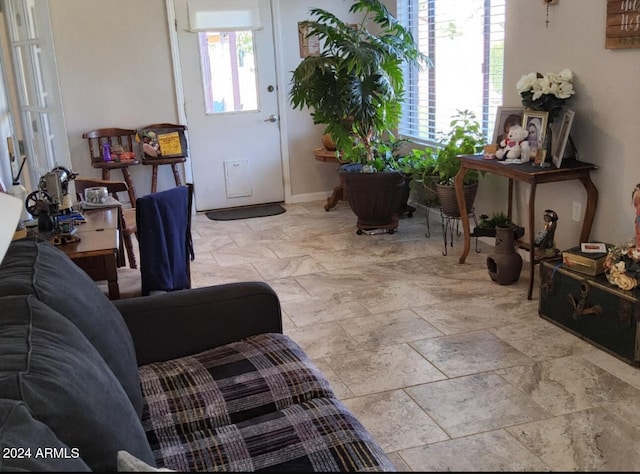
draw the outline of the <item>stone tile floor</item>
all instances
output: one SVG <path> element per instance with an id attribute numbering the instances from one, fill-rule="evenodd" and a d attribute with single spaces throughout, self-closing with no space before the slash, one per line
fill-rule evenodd
<path id="1" fill-rule="evenodd" d="M 256 279 L 270 283 L 282 301 L 285 333 L 299 343 L 329 379 L 339 397 L 356 414 L 401 471 L 640 471 L 640 371 L 537 316 L 539 276 L 535 274 L 534 300 L 527 300 L 528 276 L 526 264 L 517 283 L 501 287 L 488 276 L 486 260 L 492 246 L 480 241 L 478 254 L 473 246 L 465 264 L 458 264 L 463 238 L 456 236 L 445 257 L 439 212 L 430 210 L 430 238 L 426 237 L 425 209 L 418 209 L 412 218 L 403 217 L 395 234 L 355 235 L 355 217 L 344 201 L 327 213 L 322 202 L 285 205 L 287 212 L 278 216 L 234 221 L 211 221 L 202 213 L 193 218 L 193 234 L 196 258 L 191 267 L 193 287 Z M 122 270 L 121 288 L 140 278 L 136 271 Z"/>

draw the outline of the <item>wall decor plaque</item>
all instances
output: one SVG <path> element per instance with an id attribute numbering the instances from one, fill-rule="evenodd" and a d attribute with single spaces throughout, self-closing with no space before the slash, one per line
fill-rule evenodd
<path id="1" fill-rule="evenodd" d="M 606 32 L 605 33 L 605 49 L 640 48 L 640 0 L 607 0 Z"/>

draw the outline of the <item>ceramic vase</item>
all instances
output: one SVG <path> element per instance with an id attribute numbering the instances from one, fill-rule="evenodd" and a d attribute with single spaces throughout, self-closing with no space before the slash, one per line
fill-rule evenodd
<path id="1" fill-rule="evenodd" d="M 487 266 L 489 274 L 492 280 L 501 285 L 508 285 L 517 281 L 520 275 L 523 263 L 521 255 L 516 251 L 514 243 L 514 225 L 496 225 L 496 232 L 495 245 L 493 253 L 487 257 Z"/>

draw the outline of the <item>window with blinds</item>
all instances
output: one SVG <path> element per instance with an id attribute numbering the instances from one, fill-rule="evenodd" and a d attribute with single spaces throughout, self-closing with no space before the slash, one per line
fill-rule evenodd
<path id="1" fill-rule="evenodd" d="M 405 72 L 405 98 L 399 132 L 403 136 L 429 143 L 437 140 L 440 133 L 448 130 L 451 118 L 459 110 L 472 110 L 482 125 L 486 137 L 492 136 L 497 106 L 501 105 L 502 99 L 505 5 L 505 0 L 397 0 L 397 17 L 405 27 L 409 28 L 421 49 L 433 62 L 433 67 L 420 70 L 414 67 L 407 66 Z"/>

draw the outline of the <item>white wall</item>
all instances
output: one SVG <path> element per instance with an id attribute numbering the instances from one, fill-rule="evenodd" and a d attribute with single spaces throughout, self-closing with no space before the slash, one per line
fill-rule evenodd
<path id="1" fill-rule="evenodd" d="M 545 7 L 541 1 L 507 1 L 505 56 L 504 105 L 521 105 L 515 85 L 522 75 L 531 72 L 557 72 L 564 68 L 572 68 L 576 77 L 574 83 L 576 94 L 568 106 L 576 112 L 572 134 L 582 160 L 598 165 L 599 169 L 592 173 L 592 179 L 599 191 L 599 199 L 591 239 L 619 243 L 633 237 L 635 212 L 631 202 L 631 194 L 635 185 L 640 182 L 640 157 L 636 144 L 640 106 L 640 49 L 605 50 L 606 1 L 598 0 L 559 0 L 557 4 L 549 7 L 549 25 L 545 28 Z M 584 212 L 586 197 L 583 186 L 577 181 L 547 184 L 537 186 L 536 214 L 537 230 L 543 227 L 542 211 L 553 208 L 559 215 L 556 244 L 561 249 L 578 244 L 581 224 L 572 220 L 572 202 L 580 201 Z M 519 187 L 521 222 L 526 222 L 524 195 L 529 185 L 523 185 Z"/>
<path id="2" fill-rule="evenodd" d="M 50 0 L 50 13 L 65 117 L 73 166 L 73 170 L 84 176 L 100 177 L 100 170 L 91 168 L 87 141 L 81 137 L 84 132 L 99 128 L 127 128 L 136 129 L 152 123 L 177 123 L 176 103 L 165 4 L 164 0 L 108 0 Z M 137 165 L 131 168 L 137 194 L 141 196 L 150 192 L 152 171 L 150 166 Z M 160 166 L 158 174 L 158 191 L 174 186 L 171 166 Z M 112 179 L 122 179 L 121 171 L 112 171 Z"/>

